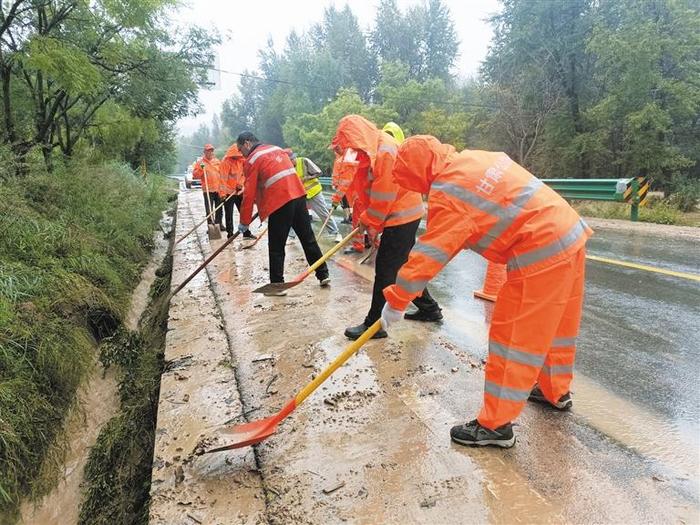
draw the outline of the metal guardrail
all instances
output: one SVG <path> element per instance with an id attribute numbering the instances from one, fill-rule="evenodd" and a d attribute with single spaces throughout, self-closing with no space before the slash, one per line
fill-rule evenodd
<path id="1" fill-rule="evenodd" d="M 631 204 L 631 221 L 638 221 L 638 209 L 640 205 L 644 205 L 647 201 L 650 182 L 646 176 L 620 179 L 543 179 L 541 180 L 567 200 L 594 200 L 624 202 Z"/>
<path id="2" fill-rule="evenodd" d="M 631 221 L 638 221 L 638 207 L 646 203 L 648 196 L 650 181 L 647 177 L 636 177 L 632 178 L 612 179 L 540 179 L 567 200 L 592 200 L 630 203 L 631 207 Z M 318 177 L 325 190 L 331 189 L 331 177 Z"/>

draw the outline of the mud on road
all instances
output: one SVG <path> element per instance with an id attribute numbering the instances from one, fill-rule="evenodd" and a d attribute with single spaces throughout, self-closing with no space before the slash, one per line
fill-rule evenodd
<path id="1" fill-rule="evenodd" d="M 527 406 L 516 427 L 517 445 L 511 450 L 469 449 L 450 443 L 449 427 L 474 417 L 480 406 L 483 384 L 483 357 L 491 305 L 478 303 L 469 315 L 447 308 L 443 326 L 401 322 L 389 339 L 370 342 L 278 427 L 277 433 L 256 447 L 193 458 L 183 472 L 193 485 L 204 483 L 212 492 L 216 480 L 205 472 L 209 461 L 225 467 L 231 479 L 218 475 L 239 504 L 233 515 L 206 514 L 208 522 L 291 523 L 481 523 L 698 522 L 697 469 L 694 462 L 667 463 L 636 448 L 629 428 L 619 432 L 624 416 L 610 423 L 594 407 L 607 402 L 606 391 L 588 379 L 581 383 L 582 400 L 571 413 L 557 413 L 538 406 Z M 236 242 L 211 264 L 207 274 L 226 335 L 238 391 L 212 390 L 203 402 L 218 404 L 225 396 L 240 396 L 240 405 L 207 421 L 191 433 L 211 446 L 227 443 L 222 424 L 265 417 L 275 412 L 349 344 L 342 334 L 344 328 L 362 321 L 369 304 L 372 270 L 342 255 L 331 265 L 332 287 L 322 290 L 312 276 L 285 297 L 267 298 L 250 292 L 267 281 L 267 243 L 261 242 L 249 251 Z M 288 246 L 286 276 L 290 278 L 306 267 L 297 241 Z M 177 314 L 196 317 L 187 324 L 195 338 L 201 317 L 211 305 L 198 312 L 194 303 Z M 204 229 L 198 232 L 201 248 L 208 255 L 221 241 L 208 242 Z M 201 508 L 221 504 L 207 501 L 207 491 L 197 490 Z M 185 195 L 194 211 L 202 197 L 197 193 Z M 616 400 L 618 412 L 631 409 L 624 401 Z M 465 300 L 471 301 L 471 288 L 464 287 Z M 179 522 L 188 523 L 182 507 Z M 190 381 L 206 380 L 190 374 Z M 251 489 L 246 498 L 239 493 Z"/>

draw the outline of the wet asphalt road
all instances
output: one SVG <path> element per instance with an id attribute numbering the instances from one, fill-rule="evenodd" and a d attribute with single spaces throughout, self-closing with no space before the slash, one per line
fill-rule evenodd
<path id="1" fill-rule="evenodd" d="M 600 432 L 620 445 L 625 451 L 642 456 L 619 465 L 620 470 L 641 468 L 650 465 L 680 482 L 676 488 L 688 498 L 697 502 L 698 473 L 700 462 L 700 282 L 588 260 L 587 266 L 586 295 L 578 346 L 574 395 L 581 389 L 578 423 L 569 428 L 580 440 L 594 446 Z M 472 292 L 481 288 L 486 262 L 480 255 L 467 251 L 455 258 L 429 286 L 431 292 L 448 314 L 441 330 L 472 356 L 486 358 L 486 333 L 492 307 L 489 303 L 473 298 Z M 700 243 L 690 239 L 598 229 L 588 244 L 588 254 L 680 272 L 700 274 Z"/>

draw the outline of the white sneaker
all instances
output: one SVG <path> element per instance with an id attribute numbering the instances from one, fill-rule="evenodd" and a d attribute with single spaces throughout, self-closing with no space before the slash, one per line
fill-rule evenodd
<path id="1" fill-rule="evenodd" d="M 340 233 L 337 233 L 334 239 L 335 244 L 336 243 L 340 243 L 342 241 L 343 237 Z"/>
<path id="2" fill-rule="evenodd" d="M 330 277 L 326 277 L 320 281 L 320 286 L 322 287 L 326 287 L 330 285 L 331 281 Z"/>

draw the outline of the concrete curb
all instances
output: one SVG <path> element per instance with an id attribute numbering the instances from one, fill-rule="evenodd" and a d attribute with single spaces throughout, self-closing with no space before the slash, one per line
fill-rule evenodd
<path id="1" fill-rule="evenodd" d="M 150 524 L 237 523 L 265 523 L 265 498 L 252 449 L 199 456 L 194 454 L 195 448 L 208 445 L 201 441 L 241 414 L 243 410 L 229 350 L 227 335 L 207 272 L 203 271 L 171 301 L 165 347 L 165 369 L 161 379 L 151 487 Z M 202 262 L 209 246 L 205 224 L 188 238 L 174 247 L 171 288 L 175 287 Z M 199 192 L 180 192 L 178 199 L 178 208 L 175 234 L 177 239 L 193 226 L 196 218 L 204 216 L 203 204 Z"/>

